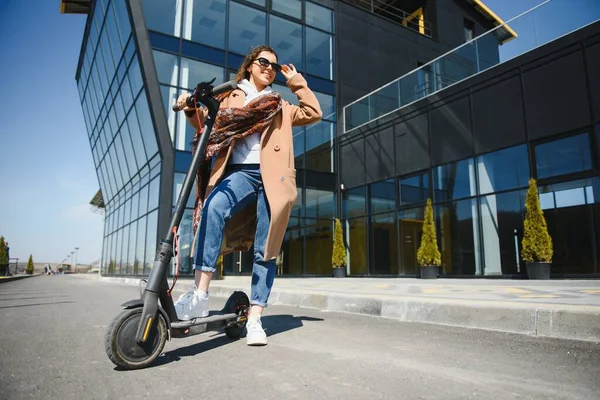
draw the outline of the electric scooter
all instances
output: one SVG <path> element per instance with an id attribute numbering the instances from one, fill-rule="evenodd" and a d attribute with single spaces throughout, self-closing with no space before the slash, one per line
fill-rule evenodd
<path id="1" fill-rule="evenodd" d="M 187 106 L 195 108 L 204 105 L 209 111 L 198 147 L 186 176 L 166 238 L 162 239 L 157 247 L 154 263 L 141 297 L 122 304 L 124 310 L 114 318 L 107 330 L 105 338 L 105 350 L 108 357 L 116 366 L 129 370 L 144 368 L 151 365 L 161 353 L 167 341 L 174 337 L 186 337 L 194 326 L 195 333 L 199 333 L 224 329 L 225 334 L 232 339 L 238 339 L 244 330 L 250 305 L 248 297 L 244 292 L 236 291 L 229 297 L 223 309 L 216 311 L 210 311 L 207 317 L 183 321 L 178 319 L 171 294 L 179 273 L 179 262 L 172 288 L 168 288 L 167 273 L 171 261 L 177 252 L 177 248 L 174 253 L 173 239 L 177 242 L 176 229 L 180 223 L 198 171 L 204 155 L 204 151 L 219 108 L 219 103 L 214 97 L 238 87 L 236 81 L 230 81 L 215 87 L 211 86 L 214 80 L 198 84 L 193 93 L 187 100 Z M 180 108 L 173 104 L 172 109 L 177 112 Z"/>

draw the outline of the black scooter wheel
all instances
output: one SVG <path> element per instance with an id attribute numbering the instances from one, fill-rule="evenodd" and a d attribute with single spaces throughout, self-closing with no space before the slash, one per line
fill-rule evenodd
<path id="1" fill-rule="evenodd" d="M 225 328 L 225 334 L 231 339 L 238 339 L 242 333 L 246 325 L 248 312 L 250 305 L 249 300 L 246 294 L 242 292 L 236 291 L 228 298 L 224 311 L 227 313 L 235 313 L 241 317 L 241 321 L 232 326 Z"/>
<path id="2" fill-rule="evenodd" d="M 158 320 L 154 322 L 146 342 L 141 344 L 136 344 L 136 335 L 142 312 L 142 307 L 124 310 L 112 321 L 107 330 L 105 338 L 105 351 L 111 361 L 119 367 L 129 370 L 144 368 L 152 364 L 161 353 L 165 345 L 167 337 L 167 325 L 162 315 L 158 313 Z"/>

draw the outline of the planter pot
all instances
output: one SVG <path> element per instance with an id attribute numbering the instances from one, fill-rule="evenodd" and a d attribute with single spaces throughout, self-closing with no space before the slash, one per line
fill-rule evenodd
<path id="1" fill-rule="evenodd" d="M 346 276 L 346 268 L 344 267 L 340 267 L 336 268 L 333 268 L 333 277 L 338 278 L 342 278 Z"/>
<path id="2" fill-rule="evenodd" d="M 420 267 L 421 280 L 422 279 L 437 279 L 438 271 L 439 266 L 433 265 L 427 265 L 429 266 L 424 266 Z"/>
<path id="3" fill-rule="evenodd" d="M 551 263 L 543 262 L 534 262 L 530 263 L 526 263 L 527 272 L 529 279 L 534 280 L 548 280 L 550 276 L 551 267 Z"/>

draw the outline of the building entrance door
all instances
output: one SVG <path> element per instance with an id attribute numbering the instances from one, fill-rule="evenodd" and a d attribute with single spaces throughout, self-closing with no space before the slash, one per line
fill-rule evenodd
<path id="1" fill-rule="evenodd" d="M 421 240 L 423 221 L 417 220 L 403 219 L 401 222 L 401 259 L 402 261 L 400 274 L 414 274 L 418 273 L 417 253 Z"/>

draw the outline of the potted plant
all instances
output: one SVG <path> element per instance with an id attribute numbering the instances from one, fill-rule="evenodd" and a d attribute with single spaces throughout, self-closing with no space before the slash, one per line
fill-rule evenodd
<path id="1" fill-rule="evenodd" d="M 526 211 L 524 225 L 524 235 L 522 241 L 522 257 L 526 264 L 527 272 L 529 279 L 549 279 L 553 253 L 553 247 L 552 240 L 548 232 L 546 221 L 542 211 L 538 195 L 538 191 L 535 179 L 531 178 L 529 181 L 529 188 L 526 197 Z"/>
<path id="2" fill-rule="evenodd" d="M 6 276 L 9 263 L 6 247 L 5 240 L 3 236 L 0 236 L 0 276 Z"/>
<path id="3" fill-rule="evenodd" d="M 427 201 L 425 215 L 425 219 L 422 232 L 421 243 L 417 253 L 417 261 L 420 267 L 420 274 L 422 279 L 436 279 L 437 277 L 439 267 L 441 264 L 441 255 L 437 245 L 436 232 L 433 217 L 433 210 L 431 201 L 428 197 Z"/>
<path id="4" fill-rule="evenodd" d="M 336 218 L 335 223 L 333 252 L 332 256 L 333 276 L 337 278 L 346 276 L 346 251 L 343 239 L 342 229 L 340 220 Z"/>

